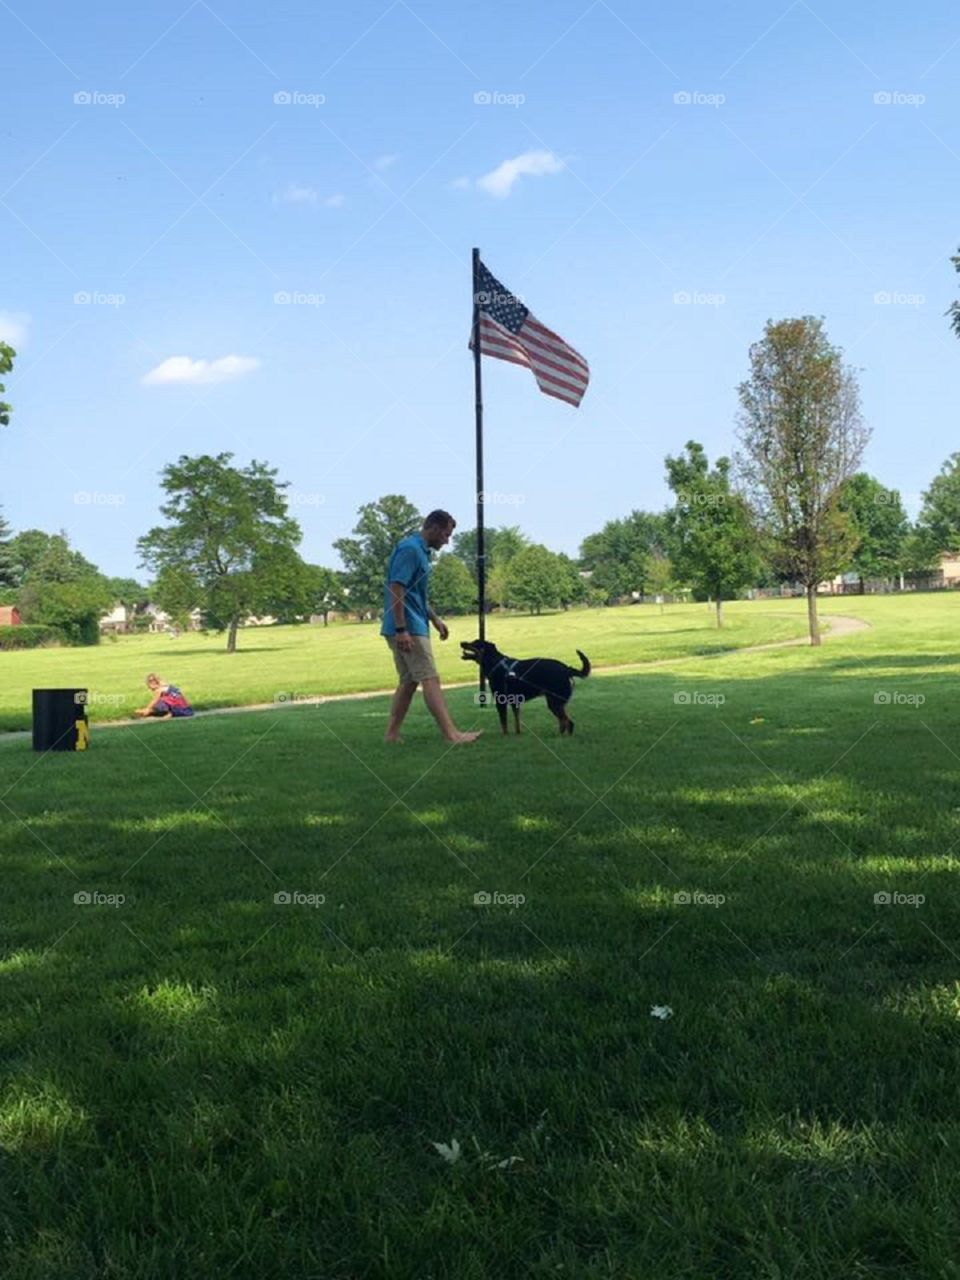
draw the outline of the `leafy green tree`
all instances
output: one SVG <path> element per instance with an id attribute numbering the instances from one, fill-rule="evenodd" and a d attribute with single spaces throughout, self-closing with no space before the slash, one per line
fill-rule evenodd
<path id="1" fill-rule="evenodd" d="M 486 567 L 486 577 L 488 584 L 492 572 L 499 567 L 505 567 L 512 557 L 531 542 L 517 526 L 501 526 L 484 530 L 484 547 Z M 477 528 L 472 528 L 456 533 L 452 539 L 451 550 L 466 566 L 476 581 Z"/>
<path id="2" fill-rule="evenodd" d="M 944 463 L 940 471 L 923 495 L 923 503 L 918 521 L 919 526 L 927 531 L 932 541 L 938 544 L 938 551 L 960 552 L 960 452 L 954 452 Z"/>
<path id="3" fill-rule="evenodd" d="M 19 561 L 14 547 L 8 522 L 0 514 L 0 589 L 12 589 L 18 586 L 22 578 L 23 568 Z"/>
<path id="4" fill-rule="evenodd" d="M 329 614 L 344 611 L 348 608 L 348 598 L 341 575 L 331 568 L 315 565 L 308 565 L 310 588 L 310 605 L 309 614 L 322 616 L 324 626 L 328 626 Z"/>
<path id="5" fill-rule="evenodd" d="M 859 472 L 846 481 L 841 489 L 838 503 L 840 510 L 848 513 L 857 542 L 856 547 L 846 567 L 858 573 L 861 595 L 866 579 L 885 579 L 894 576 L 899 569 L 904 541 L 909 532 L 910 525 L 898 492 L 887 488 L 867 473 Z"/>
<path id="6" fill-rule="evenodd" d="M 169 615 L 171 622 L 182 631 L 190 629 L 192 611 L 201 607 L 205 597 L 204 587 L 200 579 L 188 570 L 173 566 L 161 568 L 148 593 L 150 602 Z"/>
<path id="7" fill-rule="evenodd" d="M 13 366 L 13 362 L 17 354 L 14 348 L 4 342 L 0 342 L 0 375 L 11 373 Z M 0 401 L 0 426 L 8 425 L 12 407 L 7 403 Z M 5 390 L 4 384 L 0 382 L 0 396 Z"/>
<path id="8" fill-rule="evenodd" d="M 560 588 L 560 603 L 564 610 L 569 609 L 570 605 L 582 603 L 586 599 L 587 593 L 586 583 L 582 577 L 577 563 L 564 553 L 557 553 L 557 560 L 561 571 Z"/>
<path id="9" fill-rule="evenodd" d="M 750 377 L 740 385 L 739 435 L 744 450 L 737 462 L 758 525 L 773 553 L 778 569 L 805 585 L 811 645 L 820 645 L 816 587 L 848 561 L 855 538 L 850 516 L 838 506 L 842 486 L 858 469 L 869 435 L 860 412 L 858 384 L 853 370 L 843 365 L 841 351 L 829 343 L 821 318 L 809 316 L 767 323 L 762 339 L 750 347 Z"/>
<path id="10" fill-rule="evenodd" d="M 556 606 L 560 601 L 564 588 L 564 569 L 556 555 L 540 544 L 532 544 L 513 556 L 506 567 L 509 595 L 512 602 L 529 609 L 533 613 L 540 614 L 542 608 Z"/>
<path id="11" fill-rule="evenodd" d="M 161 485 L 168 497 L 159 510 L 170 524 L 156 527 L 137 541 L 142 563 L 156 573 L 179 574 L 200 593 L 198 605 L 213 628 L 227 631 L 227 652 L 235 653 L 238 627 L 245 616 L 266 613 L 284 588 L 279 579 L 290 570 L 301 535 L 298 523 L 288 515 L 283 483 L 276 482 L 276 471 L 255 460 L 242 469 L 231 465 L 232 453 L 181 458 L 163 470 Z"/>
<path id="12" fill-rule="evenodd" d="M 358 510 L 359 517 L 351 538 L 340 538 L 333 543 L 344 564 L 343 580 L 348 589 L 352 609 L 379 611 L 383 609 L 384 580 L 390 556 L 398 541 L 420 527 L 422 519 L 416 507 L 401 495 L 385 495 L 375 502 L 365 504 Z"/>
<path id="13" fill-rule="evenodd" d="M 729 458 L 719 457 L 712 471 L 702 444 L 689 440 L 682 455 L 665 459 L 668 483 L 675 496 L 675 505 L 666 515 L 674 549 L 673 571 L 715 602 L 717 628 L 723 625 L 723 602 L 736 596 L 743 587 L 755 580 L 760 568 L 750 513 L 745 500 L 731 489 Z"/>
<path id="14" fill-rule="evenodd" d="M 939 570 L 942 552 L 941 545 L 928 529 L 916 524 L 911 528 L 903 542 L 900 555 L 899 570 L 904 576 L 916 580 L 928 579 Z"/>
<path id="15" fill-rule="evenodd" d="M 673 561 L 664 555 L 655 552 L 650 555 L 647 573 L 647 583 L 649 592 L 659 598 L 660 613 L 664 612 L 663 597 L 676 592 L 677 586 Z"/>
<path id="16" fill-rule="evenodd" d="M 477 608 L 477 586 L 467 567 L 460 558 L 453 554 L 440 554 L 430 576 L 430 598 L 432 606 L 440 614 L 467 614 Z"/>
<path id="17" fill-rule="evenodd" d="M 99 569 L 79 552 L 71 548 L 66 533 L 48 534 L 40 530 L 32 529 L 20 532 L 10 542 L 10 548 L 21 569 L 21 581 L 26 582 L 35 576 L 47 581 L 66 582 L 97 574 Z"/>
<path id="18" fill-rule="evenodd" d="M 635 510 L 627 517 L 607 522 L 599 532 L 588 535 L 581 544 L 580 556 L 582 568 L 590 571 L 590 590 L 595 596 L 602 592 L 607 603 L 636 592 L 642 596 L 648 592 L 647 574 L 650 554 L 655 551 L 666 554 L 669 535 L 665 515 Z"/>
<path id="19" fill-rule="evenodd" d="M 99 620 L 111 607 L 113 600 L 105 579 L 98 573 L 68 580 L 44 580 L 36 575 L 32 576 L 20 590 L 18 602 L 23 622 L 33 625 L 48 625 L 57 627 L 67 642 L 76 645 L 96 645 L 100 640 Z"/>
<path id="20" fill-rule="evenodd" d="M 132 578 L 114 577 L 107 577 L 106 581 L 115 603 L 119 603 L 129 608 L 135 608 L 149 602 L 149 589 Z"/>

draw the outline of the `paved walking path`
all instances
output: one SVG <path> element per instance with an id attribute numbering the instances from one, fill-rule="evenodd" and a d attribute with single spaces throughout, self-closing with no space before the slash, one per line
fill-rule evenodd
<path id="1" fill-rule="evenodd" d="M 594 677 L 648 669 L 683 662 L 722 658 L 788 647 L 807 645 L 809 641 L 807 635 L 791 639 L 740 648 L 733 648 L 710 654 L 683 655 L 634 663 L 611 665 L 594 668 L 590 674 Z M 195 717 L 218 716 L 268 710 L 281 711 L 305 706 L 393 696 L 394 687 L 378 690 L 316 697 L 308 700 L 296 700 L 214 708 L 195 712 Z M 870 624 L 854 617 L 842 615 L 828 615 L 821 619 L 824 638 L 834 639 L 870 629 Z M 144 724 L 145 719 L 128 719 L 91 723 L 91 731 Z M 0 734 L 0 742 L 23 739 L 32 735 L 30 729 Z M 443 684 L 445 690 L 475 687 L 477 681 L 472 681 Z"/>

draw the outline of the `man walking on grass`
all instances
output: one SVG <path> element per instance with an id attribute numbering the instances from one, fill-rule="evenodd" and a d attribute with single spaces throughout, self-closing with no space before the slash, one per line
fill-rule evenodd
<path id="1" fill-rule="evenodd" d="M 449 540 L 457 522 L 444 510 L 434 510 L 425 519 L 421 530 L 402 539 L 391 554 L 386 576 L 382 632 L 392 652 L 400 682 L 393 698 L 389 722 L 385 735 L 385 742 L 402 742 L 399 731 L 418 685 L 422 683 L 424 699 L 446 740 L 455 744 L 470 744 L 480 736 L 479 732 L 464 732 L 457 729 L 448 711 L 432 656 L 429 625 L 433 624 L 443 642 L 449 637 L 448 627 L 430 607 L 426 596 L 431 565 L 430 551 L 442 548 Z"/>

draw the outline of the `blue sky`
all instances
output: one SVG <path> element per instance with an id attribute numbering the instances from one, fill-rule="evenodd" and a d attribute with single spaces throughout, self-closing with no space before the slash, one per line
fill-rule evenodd
<path id="1" fill-rule="evenodd" d="M 608 518 L 666 503 L 662 458 L 696 437 L 713 456 L 735 448 L 736 387 L 767 318 L 816 313 L 860 373 L 864 413 L 874 431 L 865 466 L 917 508 L 920 493 L 956 445 L 960 350 L 943 315 L 960 286 L 948 260 L 960 242 L 960 15 L 953 4 L 685 4 L 676 7 L 566 0 L 450 5 L 431 0 L 363 0 L 325 5 L 231 2 L 0 5 L 3 82 L 0 331 L 21 353 L 6 390 L 16 414 L 0 436 L 0 501 L 13 528 L 61 529 L 107 573 L 137 573 L 135 539 L 158 520 L 159 470 L 180 454 L 225 451 L 269 461 L 289 483 L 308 560 L 336 565 L 331 542 L 351 529 L 360 503 L 400 491 L 424 509 L 441 505 L 473 524 L 473 371 L 467 349 L 472 244 L 498 277 L 591 362 L 592 382 L 579 411 L 540 395 L 529 372 L 488 359 L 485 368 L 488 522 L 518 523 L 533 537 L 569 554 Z"/>

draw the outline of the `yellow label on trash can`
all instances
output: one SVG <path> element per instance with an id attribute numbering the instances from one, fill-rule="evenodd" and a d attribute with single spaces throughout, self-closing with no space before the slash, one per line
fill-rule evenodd
<path id="1" fill-rule="evenodd" d="M 87 719 L 81 719 L 76 721 L 76 728 L 77 734 L 75 750 L 79 751 L 87 749 L 89 744 L 89 729 Z"/>

